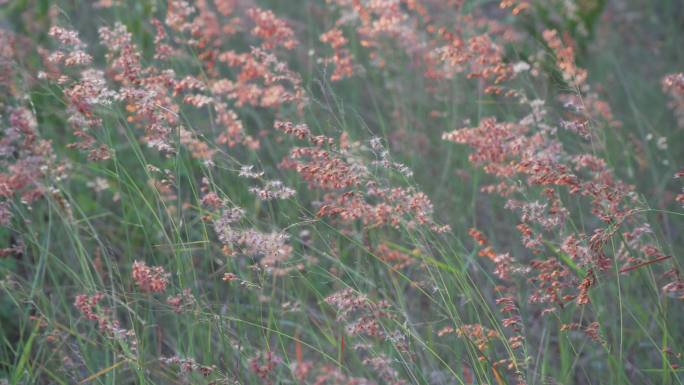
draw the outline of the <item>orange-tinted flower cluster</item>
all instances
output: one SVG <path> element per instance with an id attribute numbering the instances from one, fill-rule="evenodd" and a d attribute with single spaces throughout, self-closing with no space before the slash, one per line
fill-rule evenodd
<path id="1" fill-rule="evenodd" d="M 176 313 L 181 313 L 186 310 L 191 308 L 196 302 L 195 298 L 192 294 L 190 289 L 186 288 L 179 294 L 175 296 L 170 296 L 166 299 L 166 303 L 171 306 Z"/>
<path id="2" fill-rule="evenodd" d="M 313 136 L 305 124 L 294 125 L 293 123 L 276 121 L 275 128 L 302 140 L 307 140 L 316 146 L 312 147 L 298 147 L 291 150 L 289 156 L 280 164 L 283 168 L 296 170 L 308 183 L 310 187 L 331 190 L 348 188 L 360 184 L 361 179 L 356 170 L 340 156 L 331 151 L 324 149 L 322 145 L 330 145 L 334 143 L 333 139 L 321 136 Z"/>
<path id="3" fill-rule="evenodd" d="M 239 68 L 236 82 L 225 79 L 218 80 L 211 86 L 214 93 L 235 101 L 236 107 L 248 105 L 274 109 L 284 104 L 291 103 L 301 110 L 308 102 L 305 91 L 301 88 L 301 79 L 299 75 L 289 70 L 284 62 L 278 60 L 274 54 L 261 48 L 253 48 L 250 53 L 237 53 L 233 51 L 226 51 L 218 55 L 219 62 L 224 63 L 229 67 Z"/>
<path id="4" fill-rule="evenodd" d="M 401 352 L 408 352 L 408 346 L 405 334 L 399 329 L 386 325 L 382 320 L 394 320 L 395 316 L 390 311 L 390 306 L 388 302 L 384 301 L 373 302 L 367 296 L 358 293 L 350 288 L 345 288 L 332 294 L 325 298 L 325 302 L 337 309 L 337 320 L 346 322 L 346 332 L 351 336 L 375 337 L 388 342 L 396 349 Z M 363 363 L 371 369 L 384 383 L 393 384 L 403 384 L 406 382 L 401 380 L 396 370 L 392 366 L 391 360 L 383 354 L 379 355 L 368 350 L 368 344 L 357 344 L 354 348 L 358 351 L 366 351 L 372 355 L 364 359 Z"/>
<path id="5" fill-rule="evenodd" d="M 460 337 L 465 337 L 471 340 L 480 351 L 486 351 L 491 341 L 496 339 L 500 336 L 495 330 L 489 329 L 479 324 L 466 324 L 455 329 L 454 332 Z M 443 330 L 442 334 L 444 334 Z"/>
<path id="6" fill-rule="evenodd" d="M 559 249 L 588 272 L 582 275 L 569 269 L 565 264 L 554 259 L 534 260 L 529 266 L 533 274 L 529 279 L 536 289 L 530 298 L 531 302 L 551 305 L 542 312 L 547 313 L 571 301 L 584 305 L 589 303 L 589 290 L 595 283 L 594 269 L 603 271 L 612 267 L 611 259 L 606 255 L 605 248 L 621 225 L 633 229 L 624 233 L 622 246 L 613 256 L 627 266 L 619 270 L 625 272 L 667 259 L 643 234 L 649 234 L 648 227 L 639 226 L 639 218 L 632 207 L 638 203 L 633 199 L 632 188 L 615 179 L 603 160 L 588 154 L 570 155 L 565 153 L 560 143 L 552 139 L 549 134 L 554 130 L 538 121 L 537 117 L 545 115 L 536 110 L 531 119 L 524 119 L 520 124 L 499 123 L 492 119 L 484 119 L 478 128 L 458 130 L 445 135 L 445 139 L 468 144 L 476 150 L 469 156 L 472 162 L 483 165 L 486 171 L 500 179 L 500 183 L 485 189 L 509 198 L 507 208 L 520 211 L 521 223 L 518 227 L 524 245 L 535 253 L 540 253 L 547 249 L 542 239 L 559 243 Z M 606 228 L 596 227 L 592 233 L 583 233 L 565 226 L 569 214 L 554 187 L 567 187 L 569 193 L 590 198 L 591 212 Z M 480 252 L 495 263 L 497 277 L 506 279 L 513 263 L 509 255 L 499 256 L 488 247 Z M 541 195 L 545 202 L 529 201 L 533 186 L 542 186 Z M 513 177 L 521 174 L 527 177 L 527 186 L 518 184 Z M 470 233 L 481 244 L 486 242 L 484 236 L 475 231 Z M 526 121 L 535 121 L 541 129 L 535 133 Z M 525 202 L 510 197 L 525 191 Z M 633 251 L 641 252 L 642 257 L 634 257 Z"/>
<path id="7" fill-rule="evenodd" d="M 273 51 L 277 47 L 293 48 L 297 43 L 292 29 L 270 11 L 254 8 L 244 11 L 253 23 L 252 35 L 261 40 L 261 45 L 245 53 L 221 50 L 224 40 L 238 33 L 242 19 L 233 14 L 238 4 L 216 4 L 216 11 L 205 1 L 191 5 L 183 1 L 172 1 L 169 6 L 165 24 L 155 19 L 151 23 L 155 31 L 156 61 L 144 66 L 141 62 L 141 53 L 123 24 L 99 28 L 100 40 L 107 49 L 108 71 L 104 72 L 91 68 L 81 71 L 80 78 L 73 78 L 65 73 L 67 68 L 91 66 L 93 60 L 85 52 L 86 46 L 79 40 L 77 32 L 54 26 L 49 33 L 62 47 L 48 55 L 45 62 L 53 69 L 45 75 L 65 87 L 64 93 L 69 104 L 70 122 L 74 128 L 74 134 L 82 140 L 72 146 L 86 151 L 92 160 L 101 160 L 111 158 L 111 149 L 100 143 L 89 130 L 102 124 L 100 107 L 121 101 L 128 114 L 128 121 L 145 131 L 145 143 L 165 153 L 175 153 L 175 133 L 180 132 L 181 144 L 188 147 L 193 156 L 210 164 L 215 153 L 200 137 L 205 137 L 203 132 L 194 133 L 180 126 L 179 119 L 182 103 L 200 109 L 213 108 L 216 123 L 225 130 L 219 134 L 216 143 L 229 145 L 244 144 L 251 148 L 258 148 L 258 140 L 246 134 L 236 109 L 248 105 L 271 109 L 276 109 L 285 104 L 294 104 L 300 111 L 308 103 L 299 75 L 289 70 L 286 63 L 278 60 Z M 182 48 L 189 48 L 197 53 L 205 69 L 194 76 L 189 74 L 179 79 L 174 70 L 170 59 L 184 60 L 186 54 Z M 237 76 L 233 80 L 221 72 L 234 73 L 237 68 Z M 114 81 L 115 89 L 108 89 L 108 78 Z"/>
<path id="8" fill-rule="evenodd" d="M 102 72 L 92 69 L 81 70 L 78 80 L 66 74 L 66 69 L 70 67 L 83 67 L 91 64 L 92 58 L 84 52 L 87 46 L 79 40 L 77 32 L 59 27 L 52 27 L 49 32 L 50 36 L 62 45 L 62 49 L 55 50 L 47 57 L 46 62 L 50 64 L 51 71 L 49 77 L 65 87 L 63 91 L 67 101 L 68 107 L 67 112 L 69 116 L 68 120 L 74 131 L 74 135 L 81 140 L 69 146 L 87 152 L 89 160 L 103 160 L 111 158 L 111 151 L 105 144 L 99 144 L 89 131 L 100 126 L 102 121 L 95 111 L 98 106 L 106 106 L 112 103 L 116 95 L 113 91 L 109 90 Z"/>
<path id="9" fill-rule="evenodd" d="M 684 187 L 682 187 L 682 192 L 675 197 L 676 202 L 677 202 L 682 205 L 683 208 L 684 206 Z M 675 178 L 677 179 L 684 178 L 684 169 L 682 169 L 675 174 Z"/>
<path id="10" fill-rule="evenodd" d="M 17 48 L 22 45 L 18 38 L 11 32 L 3 28 L 0 32 L 0 90 L 10 96 L 16 96 L 17 90 L 14 86 L 16 73 L 15 68 L 15 62 L 20 56 Z"/>
<path id="11" fill-rule="evenodd" d="M 516 293 L 513 274 L 525 275 L 530 273 L 531 268 L 524 268 L 517 264 L 509 253 L 501 254 L 497 254 L 482 233 L 476 229 L 471 228 L 468 233 L 476 242 L 479 246 L 483 247 L 477 255 L 489 258 L 495 265 L 494 273 L 506 286 L 496 285 L 495 290 L 500 296 L 496 299 L 496 304 L 500 310 L 506 317 L 502 319 L 502 325 L 512 331 L 513 335 L 508 338 L 509 346 L 514 349 L 522 348 L 525 339 L 523 335 L 524 327 L 518 306 L 514 297 Z M 534 302 L 530 296 L 529 302 Z"/>
<path id="12" fill-rule="evenodd" d="M 506 344 L 508 358 L 490 363 L 497 383 L 505 383 L 496 368 L 505 365 L 524 383 L 521 367 L 531 359 L 526 356 L 525 318 L 581 308 L 581 321 L 576 322 L 571 312 L 561 331 L 579 330 L 593 340 L 603 343 L 599 322 L 592 322 L 597 281 L 613 277 L 605 271 L 615 268 L 621 274 L 674 259 L 657 248 L 651 229 L 639 212 L 641 207 L 634 188 L 619 180 L 595 149 L 583 145 L 601 146 L 597 122 L 620 127 L 609 106 L 587 85 L 587 72 L 575 63 L 575 47 L 570 37 L 549 29 L 542 34 L 564 79 L 576 92 L 558 97 L 566 110 L 559 124 L 551 123 L 542 100 L 527 100 L 523 91 L 508 88 L 507 96 L 516 96 L 529 114 L 519 121 L 501 122 L 491 116 L 442 136 L 446 140 L 472 147 L 469 159 L 495 181 L 482 190 L 505 198 L 505 207 L 517 213 L 524 253 L 497 253 L 482 232 L 470 229 L 485 265 L 492 265 L 497 286 L 491 291 L 504 331 L 477 324 L 444 327 L 437 335 L 455 334 L 476 348 L 483 364 L 500 351 L 494 341 Z M 40 50 L 46 71 L 39 76 L 62 87 L 67 119 L 79 141 L 68 146 L 84 151 L 90 160 L 108 160 L 115 151 L 98 141 L 117 110 L 125 111 L 126 121 L 144 133 L 143 142 L 167 155 L 177 151 L 177 143 L 208 167 L 223 153 L 214 144 L 258 150 L 260 140 L 249 135 L 241 115 L 267 120 L 288 115 L 287 107 L 301 115 L 308 101 L 301 76 L 291 70 L 282 54 L 299 45 L 292 26 L 269 10 L 251 7 L 252 3 L 233 0 L 169 1 L 164 22 L 152 18 L 142 30 L 154 32 L 154 52 L 140 49 L 126 27 L 121 23 L 98 30 L 106 52 L 107 68 L 98 70 L 76 31 L 53 26 L 48 33 L 57 48 L 50 53 Z M 362 72 L 353 59 L 348 40 L 357 41 L 385 76 L 402 69 L 396 56 L 406 56 L 409 70 L 420 69 L 431 92 L 458 74 L 478 80 L 485 94 L 502 95 L 516 74 L 531 69 L 525 61 L 512 66 L 503 43 L 515 39 L 510 28 L 486 16 L 463 15 L 464 1 L 380 0 L 329 0 L 342 11 L 334 26 L 318 38 L 334 52 L 320 61 L 335 68 L 329 79 L 335 82 Z M 396 231 L 373 232 L 375 228 L 415 230 L 421 226 L 444 233 L 434 218 L 434 207 L 426 194 L 412 187 L 394 187 L 393 176 L 412 177 L 411 169 L 393 159 L 377 137 L 366 143 L 352 142 L 346 132 L 338 139 L 313 133 L 307 125 L 276 121 L 274 128 L 306 144 L 290 149 L 280 168 L 296 172 L 312 190 L 320 190 L 320 199 L 312 204 L 319 216 L 342 223 L 345 237 L 359 224 L 366 249 L 395 271 L 419 263 L 413 254 L 400 251 L 383 237 Z M 15 195 L 26 205 L 49 193 L 61 205 L 69 205 L 52 186 L 61 179 L 49 141 L 40 141 L 34 112 L 24 107 L 5 107 L 3 94 L 2 118 L 9 123 L 0 138 L 0 225 L 10 224 Z M 226 255 L 244 257 L 228 268 L 216 259 L 223 281 L 251 284 L 241 279 L 244 258 L 253 261 L 252 269 L 280 277 L 305 266 L 292 262 L 294 251 L 287 230 L 260 230 L 246 223 L 245 212 L 212 190 L 214 174 L 207 173 L 201 184 L 201 219 L 211 222 Z M 374 301 L 352 289 L 342 289 L 325 298 L 345 327 L 346 335 L 372 343 L 355 345 L 363 364 L 384 384 L 406 384 L 390 356 L 369 347 L 374 343 L 390 344 L 401 356 L 409 354 L 408 339 L 388 301 Z M 74 305 L 87 320 L 95 321 L 107 337 L 125 340 L 135 349 L 135 333 L 121 328 L 112 309 L 103 306 L 105 294 L 77 295 Z M 302 360 L 300 337 L 296 337 L 296 362 L 289 367 L 301 383 L 371 385 L 374 381 L 351 377 L 339 368 Z M 188 202 L 176 203 L 186 194 L 173 172 L 148 165 L 148 172 L 165 175 L 148 183 L 173 220 L 190 206 Z M 238 174 L 255 184 L 248 190 L 260 200 L 291 199 L 297 191 L 245 165 Z M 135 260 L 130 277 L 141 292 L 166 293 L 170 275 L 162 267 Z M 246 367 L 263 383 L 278 382 L 282 361 L 271 349 L 254 354 Z M 15 42 L 0 30 L 0 88 L 14 102 L 16 85 L 7 82 L 15 69 L 4 60 L 14 55 Z M 662 82 L 680 124 L 684 127 L 684 74 L 667 75 Z M 179 367 L 181 373 L 211 375 L 217 368 L 198 364 L 193 358 L 161 357 L 162 364 Z M 201 307 L 189 288 L 166 296 L 165 304 L 177 313 Z M 666 280 L 662 293 L 684 300 L 684 281 L 675 267 L 657 277 Z M 499 6 L 517 14 L 531 7 L 529 0 L 501 0 Z M 187 126 L 192 114 L 210 116 L 210 127 Z M 521 313 L 519 293 L 526 293 L 535 310 Z M 583 140 L 570 151 L 561 139 L 574 133 Z M 226 39 L 239 36 L 249 51 L 233 50 Z M 304 230 L 301 250 L 315 252 L 314 243 Z M 305 302 L 287 300 L 282 309 L 295 311 Z M 387 137 L 415 144 L 400 134 L 408 122 Z M 435 109 L 430 115 L 436 119 L 452 117 Z M 97 6 L 112 7 L 117 0 L 100 0 Z M 394 117 L 409 122 L 397 106 Z M 342 335 L 339 350 L 341 358 L 346 344 Z M 420 322 L 406 322 L 407 327 L 420 328 Z M 582 216 L 579 230 L 572 216 Z M 348 279 L 331 268 L 334 278 Z M 120 134 L 112 128 L 106 136 Z M 675 198 L 684 204 L 684 193 Z"/>
<path id="13" fill-rule="evenodd" d="M 611 128 L 618 128 L 622 127 L 622 123 L 614 117 L 610 105 L 599 97 L 598 93 L 589 91 L 589 86 L 585 85 L 584 89 L 587 91 L 582 94 L 561 94 L 558 98 L 565 108 L 565 120 L 561 121 L 561 127 L 577 134 L 587 140 L 597 140 L 596 129 L 606 125 Z"/>
<path id="14" fill-rule="evenodd" d="M 663 90 L 670 98 L 669 106 L 673 111 L 677 119 L 678 124 L 680 128 L 684 128 L 684 72 L 670 74 L 664 77 L 661 82 Z"/>
<path id="15" fill-rule="evenodd" d="M 428 226 L 438 232 L 448 232 L 448 227 L 437 225 L 433 218 L 433 206 L 427 196 L 413 188 L 385 187 L 380 186 L 378 181 L 368 170 L 363 158 L 353 153 L 350 147 L 341 145 L 335 148 L 335 142 L 332 138 L 312 135 L 306 124 L 295 125 L 291 123 L 276 122 L 276 128 L 297 138 L 308 141 L 314 146 L 308 147 L 297 147 L 291 150 L 289 155 L 281 163 L 282 168 L 295 170 L 311 187 L 327 191 L 318 211 L 318 216 L 336 217 L 345 222 L 353 222 L 359 220 L 372 227 L 387 226 L 397 227 L 404 226 L 411 228 L 418 226 Z M 395 168 L 396 164 L 388 163 L 391 167 Z M 387 163 L 380 161 L 381 166 Z"/>
<path id="16" fill-rule="evenodd" d="M 151 267 L 140 261 L 135 261 L 132 267 L 132 277 L 137 286 L 143 291 L 161 293 L 165 291 L 168 283 L 169 274 L 160 266 Z"/>
<path id="17" fill-rule="evenodd" d="M 681 276 L 679 270 L 676 268 L 672 268 L 662 275 L 670 280 L 670 281 L 662 287 L 662 291 L 667 295 L 684 301 L 684 280 Z"/>
<path id="18" fill-rule="evenodd" d="M 0 138 L 0 187 L 0 200 L 3 204 L 1 209 L 0 224 L 4 225 L 8 224 L 12 216 L 9 209 L 9 201 L 17 195 L 24 204 L 28 205 L 52 191 L 42 183 L 52 176 L 58 179 L 62 177 L 65 171 L 62 166 L 57 165 L 50 142 L 39 138 L 37 128 L 37 123 L 33 114 L 27 107 L 8 108 L 9 118 L 8 126 Z"/>
<path id="19" fill-rule="evenodd" d="M 501 0 L 500 5 L 501 8 L 512 8 L 511 12 L 514 15 L 516 15 L 531 7 L 530 6 L 530 2 L 527 0 Z"/>
<path id="20" fill-rule="evenodd" d="M 388 264 L 391 269 L 395 270 L 399 270 L 407 267 L 416 263 L 415 258 L 400 251 L 391 248 L 387 245 L 383 243 L 376 248 L 375 252 L 380 260 Z"/>
<path id="21" fill-rule="evenodd" d="M 127 343 L 132 352 L 136 352 L 137 342 L 134 330 L 126 330 L 121 327 L 119 321 L 113 318 L 109 313 L 113 313 L 110 308 L 99 305 L 104 298 L 104 294 L 97 293 L 91 296 L 83 294 L 77 295 L 74 302 L 74 305 L 86 319 L 97 322 L 99 330 L 108 338 L 116 339 Z"/>
<path id="22" fill-rule="evenodd" d="M 560 69 L 563 76 L 563 80 L 573 87 L 576 88 L 581 88 L 585 83 L 587 79 L 587 71 L 576 66 L 575 61 L 575 55 L 574 48 L 568 37 L 566 37 L 566 42 L 563 42 L 559 36 L 557 30 L 545 30 L 542 35 L 549 47 L 553 50 L 558 68 Z"/>
<path id="23" fill-rule="evenodd" d="M 251 31 L 252 34 L 262 39 L 262 47 L 265 49 L 272 49 L 276 47 L 281 46 L 287 49 L 293 49 L 298 43 L 290 26 L 283 20 L 275 16 L 273 12 L 269 10 L 265 10 L 258 8 L 251 8 L 247 10 L 247 14 L 255 24 L 254 28 Z"/>
<path id="24" fill-rule="evenodd" d="M 325 302 L 335 307 L 338 313 L 337 320 L 352 321 L 347 324 L 347 332 L 351 335 L 363 335 L 384 337 L 385 333 L 380 322 L 381 318 L 390 318 L 391 316 L 387 310 L 389 306 L 388 302 L 382 301 L 375 303 L 369 299 L 364 295 L 359 294 L 349 287 L 334 293 L 325 298 Z"/>
<path id="25" fill-rule="evenodd" d="M 53 198 L 58 208 L 63 210 L 65 217 L 72 218 L 70 203 L 54 185 L 68 177 L 68 169 L 66 164 L 60 164 L 57 159 L 51 141 L 42 139 L 37 120 L 33 110 L 25 105 L 31 99 L 23 93 L 23 84 L 17 76 L 26 54 L 21 47 L 23 41 L 4 29 L 0 29 L 0 100 L 0 174 L 0 225 L 9 235 L 0 249 L 0 258 L 25 253 L 24 234 L 14 231 L 12 220 L 17 210 L 24 208 L 31 210 L 34 203 L 43 198 Z M 19 224 L 29 224 L 24 217 Z"/>
<path id="26" fill-rule="evenodd" d="M 556 30 L 545 30 L 542 35 L 547 44 L 555 54 L 555 60 L 565 82 L 573 89 L 573 93 L 564 93 L 559 96 L 559 100 L 563 103 L 567 110 L 566 114 L 568 119 L 561 123 L 562 127 L 575 132 L 586 139 L 591 138 L 592 131 L 588 128 L 592 125 L 596 126 L 600 122 L 604 122 L 614 128 L 620 128 L 623 124 L 614 117 L 610 105 L 606 102 L 600 99 L 596 92 L 591 92 L 587 80 L 588 74 L 585 69 L 580 68 L 576 65 L 574 48 L 572 40 L 567 35 L 561 40 Z"/>
<path id="27" fill-rule="evenodd" d="M 501 46 L 491 39 L 499 35 L 505 40 L 514 39 L 511 28 L 485 16 L 465 16 L 458 11 L 462 4 L 433 3 L 429 5 L 434 9 L 430 13 L 425 3 L 418 1 L 397 1 L 391 0 L 371 1 L 331 0 L 344 14 L 337 22 L 337 27 L 326 34 L 326 40 L 341 42 L 336 31 L 341 26 L 347 26 L 356 33 L 361 45 L 369 51 L 371 64 L 384 69 L 394 63 L 398 52 L 402 53 L 410 59 L 411 66 L 422 70 L 425 77 L 430 83 L 427 88 L 434 91 L 440 89 L 440 81 L 450 78 L 459 73 L 467 73 L 470 78 L 481 78 L 486 84 L 486 93 L 497 94 L 504 90 L 498 84 L 513 77 L 512 67 L 503 60 L 503 51 Z M 464 34 L 464 30 L 487 30 L 489 33 L 468 37 Z M 466 25 L 466 28 L 457 27 L 452 32 L 442 25 Z M 343 68 L 347 68 L 345 55 L 335 61 L 344 63 Z M 445 19 L 440 22 L 436 21 L 441 15 Z M 518 6 L 520 11 L 525 6 Z M 456 22 L 449 18 L 457 18 Z"/>
<path id="28" fill-rule="evenodd" d="M 353 76 L 354 72 L 354 66 L 352 57 L 350 51 L 345 47 L 349 41 L 344 36 L 341 30 L 337 28 L 333 28 L 320 36 L 320 41 L 331 46 L 334 52 L 332 56 L 326 57 L 322 59 L 322 62 L 327 65 L 333 64 L 335 68 L 330 76 L 330 80 L 334 82 Z"/>
<path id="29" fill-rule="evenodd" d="M 257 355 L 249 360 L 249 365 L 250 371 L 257 375 L 264 383 L 269 384 L 273 382 L 269 379 L 271 373 L 275 370 L 276 366 L 282 363 L 282 359 L 275 354 L 271 350 L 257 354 Z"/>
<path id="30" fill-rule="evenodd" d="M 140 54 L 138 49 L 132 42 L 132 36 L 123 24 L 117 24 L 113 28 L 103 27 L 99 28 L 100 40 L 107 49 L 107 58 L 109 62 L 109 72 L 120 88 L 115 98 L 123 103 L 128 113 L 128 121 L 143 129 L 145 133 L 144 141 L 151 147 L 166 153 L 175 153 L 175 140 L 172 136 L 177 132 L 179 123 L 179 106 L 173 101 L 171 89 L 175 82 L 173 71 L 161 71 L 153 66 L 149 66 L 144 69 L 140 61 Z"/>
<path id="31" fill-rule="evenodd" d="M 488 245 L 487 239 L 485 237 L 481 232 L 471 227 L 469 234 L 479 245 L 484 247 L 478 252 L 479 256 L 488 258 L 492 262 L 495 264 L 494 274 L 500 279 L 506 281 L 511 278 L 511 273 L 518 269 L 514 266 L 514 261 L 509 253 L 499 254 L 496 253 L 491 245 Z"/>
<path id="32" fill-rule="evenodd" d="M 362 46 L 371 49 L 370 58 L 374 65 L 384 67 L 386 63 L 382 56 L 382 47 L 387 45 L 384 40 L 390 40 L 396 43 L 408 53 L 419 48 L 420 44 L 417 32 L 408 13 L 402 9 L 400 2 L 391 0 L 384 0 L 367 2 L 344 0 L 336 0 L 332 3 L 348 14 L 347 18 L 341 18 L 336 24 L 341 25 L 349 25 L 355 28 Z"/>
<path id="33" fill-rule="evenodd" d="M 492 118 L 484 118 L 478 127 L 460 129 L 444 135 L 444 139 L 466 144 L 475 149 L 468 157 L 475 164 L 483 165 L 485 171 L 499 179 L 499 184 L 485 187 L 484 191 L 495 192 L 508 198 L 507 207 L 520 212 L 521 224 L 517 227 L 521 233 L 523 244 L 534 252 L 539 253 L 544 249 L 542 239 L 554 229 L 560 229 L 554 235 L 563 235 L 566 229 L 565 238 L 555 238 L 559 244 L 565 244 L 565 250 L 580 265 L 594 265 L 599 271 L 611 267 L 604 248 L 614 234 L 616 225 L 639 224 L 633 206 L 637 204 L 632 187 L 616 179 L 603 160 L 593 155 L 585 154 L 572 155 L 565 152 L 560 142 L 551 136 L 555 129 L 538 120 L 546 114 L 532 103 L 534 113 L 517 123 L 500 123 Z M 604 229 L 597 226 L 591 234 L 574 233 L 565 225 L 569 218 L 569 210 L 565 208 L 556 189 L 563 187 L 571 194 L 589 198 L 592 216 L 610 228 Z M 525 177 L 527 185 L 516 183 L 515 176 Z M 542 200 L 531 200 L 531 193 L 539 194 Z M 513 197 L 522 193 L 525 201 Z M 532 126 L 533 121 L 540 128 L 535 131 Z M 542 187 L 540 191 L 534 187 Z"/>
<path id="34" fill-rule="evenodd" d="M 577 330 L 581 331 L 593 341 L 598 343 L 605 344 L 605 340 L 601 337 L 599 328 L 600 326 L 598 322 L 592 322 L 584 326 L 578 323 L 561 324 L 561 332 Z"/>
<path id="35" fill-rule="evenodd" d="M 564 308 L 566 303 L 575 300 L 572 272 L 565 266 L 555 259 L 548 259 L 546 260 L 533 260 L 530 264 L 534 275 L 529 278 L 529 282 L 534 285 L 534 291 L 529 299 L 530 303 L 535 303 L 544 304 L 549 306 L 543 310 L 546 313 L 557 310 L 554 307 Z M 589 284 L 581 283 L 580 288 L 586 294 L 593 281 L 589 280 Z M 589 302 L 578 302 L 580 304 Z M 572 292 L 572 294 L 567 293 Z"/>
<path id="36" fill-rule="evenodd" d="M 453 74 L 466 72 L 468 78 L 481 78 L 487 85 L 484 91 L 489 94 L 499 94 L 503 92 L 499 84 L 513 77 L 514 73 L 512 66 L 504 61 L 503 48 L 493 42 L 489 34 L 483 34 L 472 37 L 465 41 L 453 34 L 443 31 L 443 38 L 449 43 L 436 49 L 435 53 L 447 66 L 449 73 Z"/>
<path id="37" fill-rule="evenodd" d="M 370 368 L 382 381 L 382 383 L 390 385 L 403 385 L 407 383 L 405 380 L 401 379 L 398 371 L 392 367 L 392 360 L 384 354 L 380 354 L 372 357 L 365 358 L 362 363 Z"/>
<path id="38" fill-rule="evenodd" d="M 59 50 L 53 52 L 50 56 L 50 62 L 55 63 L 63 63 L 68 67 L 88 64 L 92 61 L 92 57 L 83 51 L 85 45 L 80 39 L 77 31 L 69 30 L 58 26 L 54 26 L 49 29 L 48 35 L 62 44 L 67 52 Z"/>

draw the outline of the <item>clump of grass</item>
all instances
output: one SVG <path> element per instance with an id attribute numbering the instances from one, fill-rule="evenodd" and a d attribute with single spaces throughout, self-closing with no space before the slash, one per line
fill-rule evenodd
<path id="1" fill-rule="evenodd" d="M 643 8 L 638 2 L 512 1 L 493 2 L 396 0 L 304 2 L 293 11 L 276 2 L 199 1 L 137 2 L 113 0 L 84 4 L 10 1 L 0 5 L 7 22 L 0 29 L 0 240 L 0 384 L 80 383 L 333 384 L 682 384 L 684 280 L 681 275 L 682 177 L 682 51 L 675 38 L 682 32 L 675 0 Z M 618 32 L 627 27 L 641 31 L 650 55 L 622 49 L 631 35 Z"/>

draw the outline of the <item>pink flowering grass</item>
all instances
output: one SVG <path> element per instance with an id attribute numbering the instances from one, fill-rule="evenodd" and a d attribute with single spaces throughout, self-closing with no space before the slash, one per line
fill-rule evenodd
<path id="1" fill-rule="evenodd" d="M 684 384 L 684 232 L 684 103 L 681 8 L 678 2 L 539 0 L 510 1 L 348 0 L 301 2 L 214 0 L 55 2 L 0 0 L 0 380 L 0 384 L 296 384 L 325 385 Z"/>

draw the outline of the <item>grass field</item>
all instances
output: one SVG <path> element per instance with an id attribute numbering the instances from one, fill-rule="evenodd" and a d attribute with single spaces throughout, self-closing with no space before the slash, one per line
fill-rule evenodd
<path id="1" fill-rule="evenodd" d="M 0 0 L 0 384 L 223 384 L 400 385 L 684 384 L 684 91 L 684 4 L 679 0 L 300 0 L 94 1 Z"/>

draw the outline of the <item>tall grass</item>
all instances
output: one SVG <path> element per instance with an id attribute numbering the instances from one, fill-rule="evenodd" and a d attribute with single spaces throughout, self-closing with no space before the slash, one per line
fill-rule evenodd
<path id="1" fill-rule="evenodd" d="M 682 171 L 683 55 L 684 10 L 677 1 L 295 1 L 144 1 L 52 2 L 36 0 L 0 2 L 3 19 L 0 38 L 0 384 L 449 384 L 683 384 L 684 278 L 680 277 L 684 224 Z"/>

